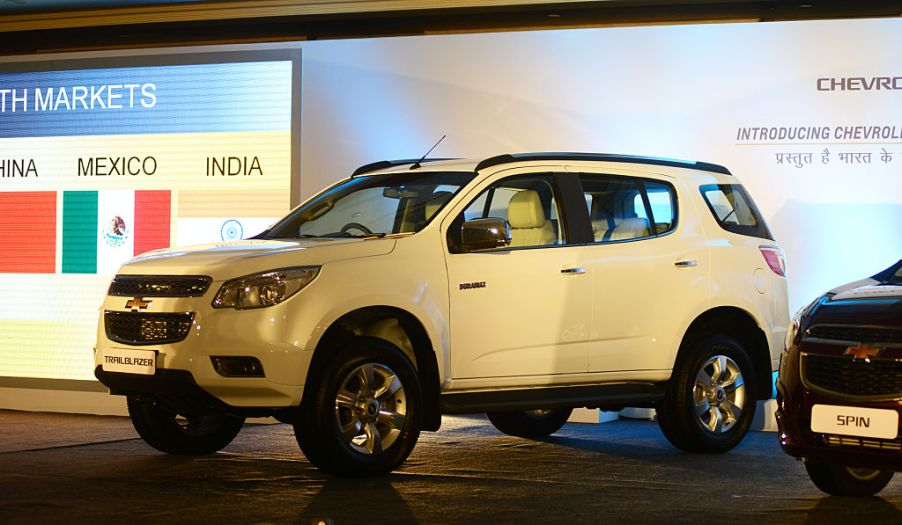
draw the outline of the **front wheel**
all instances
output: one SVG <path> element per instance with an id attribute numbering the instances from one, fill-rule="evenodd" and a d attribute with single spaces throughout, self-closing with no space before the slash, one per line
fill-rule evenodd
<path id="1" fill-rule="evenodd" d="M 806 462 L 805 467 L 812 482 L 823 492 L 836 496 L 871 496 L 877 494 L 889 483 L 893 476 L 893 472 L 816 463 Z"/>
<path id="2" fill-rule="evenodd" d="M 144 441 L 158 450 L 169 454 L 180 455 L 203 455 L 215 453 L 230 444 L 240 431 L 245 419 L 221 413 L 197 414 L 191 413 L 181 414 L 151 398 L 141 398 L 129 396 L 127 400 L 128 411 L 135 428 Z"/>
<path id="3" fill-rule="evenodd" d="M 294 422 L 295 436 L 302 450 L 310 462 L 325 472 L 342 476 L 363 476 L 384 474 L 399 466 L 410 454 L 419 436 L 422 405 L 422 393 L 417 373 L 410 361 L 398 347 L 379 339 L 359 336 L 337 356 L 315 379 L 316 383 L 306 392 L 299 416 Z"/>
<path id="4" fill-rule="evenodd" d="M 573 409 L 567 408 L 565 409 L 533 410 L 509 412 L 496 412 L 487 414 L 489 420 L 497 429 L 506 434 L 523 438 L 534 439 L 545 437 L 550 435 L 557 431 L 565 424 Z"/>
<path id="5" fill-rule="evenodd" d="M 691 452 L 715 453 L 728 451 L 737 445 L 745 436 L 752 422 L 756 408 L 755 385 L 755 372 L 748 354 L 737 340 L 723 336 L 712 336 L 700 340 L 679 360 L 668 387 L 665 398 L 657 408 L 657 414 L 659 425 L 666 438 L 676 447 Z"/>

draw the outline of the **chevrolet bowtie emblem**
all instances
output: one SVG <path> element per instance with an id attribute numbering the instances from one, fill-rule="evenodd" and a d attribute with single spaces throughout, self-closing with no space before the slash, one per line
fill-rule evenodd
<path id="1" fill-rule="evenodd" d="M 853 359 L 864 359 L 866 360 L 872 357 L 877 357 L 882 349 L 878 348 L 875 348 L 865 344 L 860 344 L 853 347 L 852 346 L 848 347 L 844 353 L 844 355 L 849 355 L 853 356 Z"/>
<path id="2" fill-rule="evenodd" d="M 139 297 L 137 297 L 127 301 L 125 308 L 130 309 L 134 312 L 144 309 L 148 308 L 152 301 L 146 301 Z"/>

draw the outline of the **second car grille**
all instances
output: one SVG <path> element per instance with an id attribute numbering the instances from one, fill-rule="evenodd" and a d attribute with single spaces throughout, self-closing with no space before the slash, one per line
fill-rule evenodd
<path id="1" fill-rule="evenodd" d="M 110 340 L 130 345 L 147 345 L 179 342 L 186 338 L 192 326 L 194 313 L 137 313 L 127 312 L 105 311 L 104 317 L 106 334 Z"/>
<path id="2" fill-rule="evenodd" d="M 873 358 L 867 359 L 856 359 L 851 356 L 837 356 L 802 354 L 802 380 L 807 386 L 852 397 L 869 398 L 891 398 L 902 397 L 902 360 Z"/>
<path id="3" fill-rule="evenodd" d="M 902 343 L 902 329 L 896 328 L 859 326 L 853 325 L 837 325 L 823 324 L 813 326 L 807 330 L 807 337 L 849 342 L 870 343 Z"/>
<path id="4" fill-rule="evenodd" d="M 151 276 L 117 275 L 111 283 L 108 294 L 116 296 L 151 297 L 199 297 L 205 294 L 212 280 L 209 276 Z"/>
<path id="5" fill-rule="evenodd" d="M 898 452 L 902 451 L 902 440 L 898 439 L 892 440 L 883 440 L 868 438 L 860 438 L 843 436 L 829 435 L 823 436 L 824 441 L 827 446 L 835 446 L 863 448 L 894 451 Z"/>

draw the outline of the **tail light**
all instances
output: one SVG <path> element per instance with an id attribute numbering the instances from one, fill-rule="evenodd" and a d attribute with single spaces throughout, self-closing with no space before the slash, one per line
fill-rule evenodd
<path id="1" fill-rule="evenodd" d="M 777 246 L 768 245 L 766 246 L 759 246 L 760 251 L 771 270 L 776 274 L 782 277 L 786 276 L 785 256 L 782 250 Z"/>

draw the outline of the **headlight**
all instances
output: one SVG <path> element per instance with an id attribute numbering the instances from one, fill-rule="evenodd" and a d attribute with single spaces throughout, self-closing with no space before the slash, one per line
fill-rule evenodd
<path id="1" fill-rule="evenodd" d="M 299 267 L 274 270 L 246 276 L 225 282 L 218 291 L 212 303 L 213 308 L 251 309 L 271 306 L 282 302 L 290 297 L 310 283 L 318 274 L 320 267 L 316 266 Z"/>
<path id="2" fill-rule="evenodd" d="M 784 347 L 784 351 L 788 351 L 795 341 L 798 334 L 803 317 L 807 316 L 816 305 L 823 300 L 827 296 L 821 296 L 798 310 L 792 317 L 790 321 L 790 325 L 787 331 Z"/>

